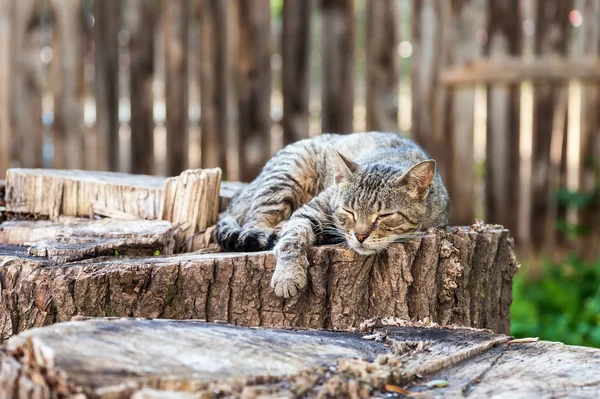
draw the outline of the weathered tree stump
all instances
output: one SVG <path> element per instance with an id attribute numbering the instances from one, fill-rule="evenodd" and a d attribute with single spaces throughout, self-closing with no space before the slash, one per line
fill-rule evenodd
<path id="1" fill-rule="evenodd" d="M 134 257 L 108 256 L 61 264 L 44 259 L 28 257 L 24 249 L 0 247 L 0 330 L 3 339 L 26 329 L 68 320 L 77 315 L 217 320 L 244 326 L 287 326 L 313 328 L 342 328 L 358 325 L 362 320 L 377 316 L 390 316 L 418 320 L 428 319 L 443 325 L 452 323 L 489 329 L 504 333 L 509 332 L 509 310 L 512 299 L 512 278 L 518 267 L 513 251 L 511 239 L 507 231 L 488 226 L 476 226 L 470 229 L 439 230 L 405 243 L 394 244 L 386 254 L 366 257 L 339 246 L 314 247 L 309 253 L 310 260 L 308 289 L 296 298 L 284 300 L 271 293 L 270 281 L 275 264 L 272 252 L 246 253 L 196 253 L 165 256 Z"/>
<path id="2" fill-rule="evenodd" d="M 118 319 L 75 320 L 28 331 L 12 338 L 0 354 L 0 396 L 25 398 L 56 397 L 139 398 L 288 397 L 346 397 L 359 398 L 388 397 L 427 389 L 427 384 L 440 386 L 432 394 L 451 398 L 515 397 L 597 397 L 600 393 L 597 370 L 600 366 L 600 350 L 543 342 L 510 344 L 509 337 L 480 330 L 414 325 L 395 319 L 368 320 L 362 324 L 362 332 L 298 331 L 246 328 L 190 321 Z"/>

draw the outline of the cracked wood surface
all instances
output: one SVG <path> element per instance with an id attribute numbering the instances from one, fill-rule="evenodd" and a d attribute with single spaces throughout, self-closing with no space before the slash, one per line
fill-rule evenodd
<path id="1" fill-rule="evenodd" d="M 270 282 L 275 263 L 272 252 L 244 253 L 197 253 L 168 256 L 133 257 L 109 256 L 62 264 L 28 256 L 19 248 L 0 246 L 0 336 L 4 339 L 26 329 L 68 320 L 77 315 L 100 317 L 106 316 L 217 320 L 244 326 L 327 328 L 357 326 L 362 320 L 378 316 L 391 316 L 416 320 L 428 319 L 443 325 L 456 324 L 489 329 L 501 333 L 509 332 L 509 310 L 512 299 L 512 278 L 518 268 L 508 231 L 475 224 L 471 229 L 438 230 L 407 242 L 394 245 L 383 255 L 364 257 L 351 250 L 336 246 L 315 247 L 309 252 L 308 289 L 295 298 L 284 300 L 272 294 Z"/>
<path id="2" fill-rule="evenodd" d="M 52 326 L 29 330 L 10 339 L 0 360 L 0 397 L 13 392 L 24 398 L 84 393 L 88 397 L 124 398 L 135 397 L 166 397 L 169 392 L 172 397 L 206 397 L 217 390 L 222 397 L 254 397 L 267 394 L 279 397 L 314 396 L 324 394 L 335 397 L 372 397 L 383 396 L 385 384 L 406 384 L 421 374 L 427 374 L 471 358 L 507 341 L 509 337 L 471 329 L 420 327 L 392 319 L 367 332 L 385 334 L 384 341 L 366 340 L 359 333 L 303 330 L 252 329 L 193 321 L 123 319 L 91 319 L 56 324 Z"/>

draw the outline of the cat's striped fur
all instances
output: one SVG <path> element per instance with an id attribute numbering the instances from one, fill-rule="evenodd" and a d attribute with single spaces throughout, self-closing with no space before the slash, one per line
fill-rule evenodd
<path id="1" fill-rule="evenodd" d="M 276 269 L 271 283 L 277 295 L 286 297 L 293 296 L 306 285 L 307 250 L 311 245 L 335 242 L 345 243 L 362 255 L 370 255 L 386 249 L 389 244 L 403 239 L 422 229 L 446 226 L 449 200 L 440 175 L 435 170 L 435 162 L 414 142 L 395 133 L 372 133 L 342 135 L 326 134 L 288 145 L 272 157 L 257 178 L 235 195 L 217 223 L 216 237 L 222 248 L 231 251 L 253 251 L 266 250 L 275 246 Z"/>

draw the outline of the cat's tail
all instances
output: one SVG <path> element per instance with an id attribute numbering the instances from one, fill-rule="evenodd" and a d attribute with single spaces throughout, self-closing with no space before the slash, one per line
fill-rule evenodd
<path id="1" fill-rule="evenodd" d="M 278 232 L 274 230 L 243 229 L 235 218 L 231 215 L 227 213 L 223 213 L 219 219 L 216 226 L 216 238 L 218 243 L 225 251 L 242 252 L 252 252 L 272 249 L 278 238 Z"/>

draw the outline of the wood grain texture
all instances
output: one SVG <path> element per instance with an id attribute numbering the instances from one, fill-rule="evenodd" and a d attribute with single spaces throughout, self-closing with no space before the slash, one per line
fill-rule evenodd
<path id="1" fill-rule="evenodd" d="M 355 13 L 354 0 L 320 0 L 322 13 L 322 63 L 323 67 L 322 76 L 322 97 L 321 101 L 322 133 L 349 133 L 353 131 L 354 83 L 354 57 Z"/>
<path id="2" fill-rule="evenodd" d="M 17 392 L 24 398 L 34 397 L 31 392 L 69 396 L 84 392 L 93 397 L 139 398 L 144 397 L 205 398 L 217 391 L 224 397 L 318 397 L 349 397 L 364 398 L 385 395 L 385 384 L 405 384 L 423 375 L 474 357 L 506 341 L 508 337 L 478 330 L 417 327 L 394 320 L 382 327 L 373 328 L 373 333 L 385 333 L 385 343 L 362 339 L 362 334 L 347 332 L 309 331 L 292 331 L 269 329 L 251 329 L 216 324 L 165 320 L 105 319 L 91 319 L 58 324 L 50 327 L 31 330 L 11 339 L 0 357 L 0 393 Z"/>
<path id="3" fill-rule="evenodd" d="M 479 225 L 466 230 L 460 229 L 451 232 L 437 231 L 403 244 L 395 244 L 385 255 L 364 257 L 351 250 L 333 246 L 315 247 L 309 252 L 308 288 L 299 296 L 285 301 L 272 293 L 270 282 L 275 263 L 272 252 L 191 254 L 134 258 L 120 257 L 107 257 L 63 264 L 15 255 L 14 249 L 0 247 L 0 280 L 1 284 L 0 329 L 4 338 L 29 328 L 68 320 L 75 315 L 98 316 L 125 316 L 158 318 L 219 320 L 242 326 L 288 326 L 314 328 L 325 328 L 357 326 L 365 319 L 377 316 L 391 316 L 419 320 L 427 319 L 443 324 L 453 323 L 491 329 L 497 332 L 508 333 L 512 278 L 518 268 L 508 231 Z"/>

